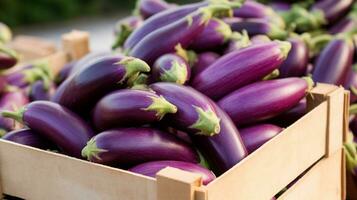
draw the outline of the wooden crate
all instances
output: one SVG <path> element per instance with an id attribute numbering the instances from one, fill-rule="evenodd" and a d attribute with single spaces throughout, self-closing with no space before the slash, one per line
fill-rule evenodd
<path id="1" fill-rule="evenodd" d="M 281 196 L 278 200 L 308 200 L 312 199 L 337 200 L 345 199 L 345 167 L 342 146 L 345 137 L 349 95 L 343 88 L 319 83 L 308 95 L 308 101 L 310 112 L 228 171 L 206 186 L 202 186 L 202 180 L 198 175 L 172 168 L 166 168 L 159 172 L 156 179 L 136 174 L 126 171 L 85 161 L 59 154 L 40 150 L 6 141 L 0 141 L 0 182 L 2 193 L 20 197 L 31 200 L 60 199 L 115 200 L 253 200 L 268 200 L 307 170 L 309 171 Z"/>

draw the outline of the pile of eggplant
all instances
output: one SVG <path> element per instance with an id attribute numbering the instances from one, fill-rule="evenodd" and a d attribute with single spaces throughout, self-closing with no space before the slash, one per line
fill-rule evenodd
<path id="1" fill-rule="evenodd" d="M 203 183 L 207 184 L 228 170 L 300 118 L 306 114 L 306 93 L 318 82 L 342 85 L 351 90 L 351 103 L 357 101 L 357 72 L 353 66 L 355 55 L 357 13 L 353 0 L 340 0 L 336 6 L 334 0 L 281 2 L 275 1 L 245 1 L 212 0 L 182 5 L 170 4 L 162 0 L 139 0 L 133 15 L 118 21 L 113 29 L 116 39 L 110 52 L 92 52 L 79 60 L 68 63 L 56 77 L 51 76 L 45 62 L 36 62 L 4 76 L 4 90 L 0 104 L 2 116 L 0 122 L 5 134 L 2 139 L 46 150 L 53 150 L 71 156 L 153 177 L 159 171 L 168 166 L 202 174 Z M 355 143 L 351 143 L 349 161 L 351 170 L 357 170 L 357 156 Z M 351 129 L 357 135 L 357 117 L 351 121 Z M 7 61 L 0 55 L 0 68 Z"/>

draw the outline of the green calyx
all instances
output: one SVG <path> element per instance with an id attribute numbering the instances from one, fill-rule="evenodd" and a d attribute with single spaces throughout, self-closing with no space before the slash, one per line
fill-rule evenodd
<path id="1" fill-rule="evenodd" d="M 7 131 L 3 129 L 0 129 L 0 138 L 1 138 L 7 134 Z"/>
<path id="2" fill-rule="evenodd" d="M 187 75 L 188 73 L 185 64 L 180 63 L 176 60 L 171 62 L 171 67 L 169 70 L 165 70 L 160 76 L 160 80 L 166 82 L 171 82 L 183 85 L 187 80 Z"/>
<path id="3" fill-rule="evenodd" d="M 36 61 L 32 64 L 34 68 L 40 69 L 41 70 L 46 74 L 49 79 L 53 80 L 54 76 L 52 73 L 50 65 L 48 60 L 46 59 L 43 59 Z"/>
<path id="4" fill-rule="evenodd" d="M 193 106 L 195 109 L 198 115 L 198 118 L 196 122 L 189 127 L 189 128 L 196 129 L 200 132 L 195 133 L 198 135 L 213 136 L 219 133 L 220 131 L 220 120 L 216 114 L 215 112 L 214 112 L 210 109 L 206 110 L 206 111 L 199 107 L 195 106 Z"/>
<path id="5" fill-rule="evenodd" d="M 224 22 L 221 20 L 215 18 L 214 20 L 218 22 L 219 26 L 215 28 L 217 29 L 215 29 L 217 33 L 218 33 L 224 38 L 224 42 L 228 41 L 231 37 L 232 35 L 232 31 L 229 25 Z"/>
<path id="6" fill-rule="evenodd" d="M 170 113 L 172 114 L 177 112 L 177 107 L 168 101 L 162 96 L 157 97 L 153 96 L 149 98 L 153 99 L 152 100 L 152 102 L 147 108 L 143 109 L 147 111 L 152 111 L 156 112 L 156 115 L 160 121 L 165 115 L 165 114 Z"/>
<path id="7" fill-rule="evenodd" d="M 307 38 L 306 42 L 310 52 L 310 57 L 312 57 L 316 55 L 320 52 L 321 52 L 324 47 L 333 39 L 333 36 L 329 34 L 323 34 L 313 37 Z"/>
<path id="8" fill-rule="evenodd" d="M 21 108 L 16 111 L 2 111 L 1 114 L 3 117 L 8 118 L 14 119 L 16 121 L 22 124 L 23 124 L 23 116 L 25 111 L 26 111 L 25 107 L 23 107 Z"/>
<path id="9" fill-rule="evenodd" d="M 346 158 L 347 170 L 354 174 L 355 174 L 355 170 L 353 169 L 357 168 L 357 152 L 356 148 L 357 148 L 356 144 L 353 141 L 353 135 L 351 132 L 349 135 L 349 139 L 344 145 L 345 152 L 346 154 Z"/>
<path id="10" fill-rule="evenodd" d="M 39 68 L 33 68 L 31 69 L 23 70 L 24 77 L 27 83 L 31 84 L 37 81 L 38 80 L 42 80 L 44 82 L 44 86 L 46 90 L 49 89 L 51 81 L 51 80 L 46 73 Z"/>
<path id="11" fill-rule="evenodd" d="M 279 69 L 275 69 L 274 71 L 263 78 L 263 80 L 271 80 L 276 78 L 279 77 L 280 73 Z"/>
<path id="12" fill-rule="evenodd" d="M 12 33 L 9 27 L 3 23 L 0 22 L 0 43 L 9 43 L 7 42 L 11 41 L 12 37 Z"/>
<path id="13" fill-rule="evenodd" d="M 223 5 L 230 6 L 232 8 L 240 8 L 245 1 L 246 0 L 230 0 L 232 1 L 226 0 L 209 0 L 211 6 L 212 5 Z"/>
<path id="14" fill-rule="evenodd" d="M 123 46 L 123 45 L 126 40 L 130 35 L 133 31 L 133 30 L 129 25 L 125 24 L 121 24 L 120 27 L 120 31 L 118 35 L 116 35 L 116 39 L 113 45 L 112 44 L 112 49 L 116 49 Z"/>
<path id="15" fill-rule="evenodd" d="M 82 149 L 81 153 L 82 157 L 87 158 L 87 160 L 92 161 L 93 159 L 94 158 L 98 160 L 102 160 L 101 159 L 99 156 L 99 154 L 103 152 L 107 152 L 107 150 L 98 148 L 94 138 L 92 138 L 92 139 L 88 141 L 86 146 Z"/>
<path id="16" fill-rule="evenodd" d="M 303 77 L 301 78 L 307 82 L 307 87 L 308 85 L 307 90 L 307 91 L 311 91 L 315 84 L 315 83 L 311 77 L 312 76 L 305 76 L 307 77 Z"/>
<path id="17" fill-rule="evenodd" d="M 5 46 L 0 44 L 0 53 L 5 54 L 17 60 L 19 59 L 19 56 L 16 51 L 13 50 Z"/>
<path id="18" fill-rule="evenodd" d="M 182 44 L 177 44 L 175 47 L 176 55 L 177 55 L 184 59 L 185 61 L 189 63 L 189 66 L 193 66 L 197 61 L 197 54 L 193 51 L 189 51 L 185 49 L 180 45 Z"/>
<path id="19" fill-rule="evenodd" d="M 232 17 L 233 15 L 233 11 L 230 6 L 229 6 L 222 4 L 215 4 L 205 7 L 199 9 L 198 12 L 202 13 L 201 22 L 207 24 L 209 20 L 213 17 L 221 18 L 224 17 Z"/>
<path id="20" fill-rule="evenodd" d="M 288 32 L 283 29 L 282 29 L 278 26 L 272 23 L 270 23 L 270 32 L 269 30 L 268 36 L 272 39 L 276 39 L 283 40 L 287 38 L 289 34 L 288 33 Z"/>
<path id="21" fill-rule="evenodd" d="M 291 49 L 291 44 L 290 42 L 282 41 L 275 41 L 279 43 L 279 48 L 281 51 L 282 56 L 285 58 L 287 58 L 288 55 Z"/>
<path id="22" fill-rule="evenodd" d="M 122 79 L 118 82 L 121 83 L 122 83 L 133 76 L 139 76 L 137 75 L 141 72 L 149 72 L 150 70 L 150 66 L 145 62 L 137 58 L 131 57 L 127 57 L 116 63 L 118 65 L 120 65 L 124 67 L 126 72 Z"/>

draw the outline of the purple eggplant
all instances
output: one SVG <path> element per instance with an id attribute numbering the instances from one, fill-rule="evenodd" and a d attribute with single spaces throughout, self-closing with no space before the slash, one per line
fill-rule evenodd
<path id="1" fill-rule="evenodd" d="M 28 68 L 21 69 L 13 72 L 7 75 L 6 76 L 6 80 L 9 85 L 15 86 L 20 88 L 24 88 L 32 84 L 38 80 L 42 80 L 46 85 L 48 87 L 50 83 L 50 78 L 48 74 L 41 69 L 35 66 L 35 65 L 36 64 L 27 66 Z"/>
<path id="2" fill-rule="evenodd" d="M 9 27 L 5 24 L 0 22 L 0 44 L 7 43 L 11 41 L 12 37 L 12 33 Z"/>
<path id="3" fill-rule="evenodd" d="M 348 78 L 348 74 L 352 67 L 353 55 L 353 45 L 351 40 L 344 38 L 339 38 L 337 37 L 327 44 L 327 45 L 323 50 L 317 59 L 315 63 L 314 68 L 312 75 L 313 80 L 317 82 L 328 83 L 336 85 L 341 85 L 345 84 Z"/>
<path id="4" fill-rule="evenodd" d="M 232 52 L 240 50 L 251 45 L 252 44 L 249 38 L 248 34 L 245 30 L 241 32 L 243 33 L 233 32 L 229 41 L 227 47 L 224 52 L 224 54 L 228 54 Z"/>
<path id="5" fill-rule="evenodd" d="M 216 178 L 214 174 L 209 170 L 197 164 L 179 161 L 152 161 L 154 162 L 150 162 L 138 165 L 134 167 L 129 169 L 129 171 L 147 176 L 155 178 L 157 173 L 161 170 L 167 167 L 171 167 L 198 174 L 202 176 L 202 180 L 204 185 L 206 185 L 212 181 Z"/>
<path id="6" fill-rule="evenodd" d="M 22 107 L 27 104 L 29 100 L 27 96 L 23 90 L 17 88 L 11 87 L 4 89 L 7 90 L 2 95 L 0 99 L 0 112 L 6 110 L 12 110 L 12 111 Z M 0 116 L 0 127 L 1 131 L 9 131 L 14 129 L 15 127 L 14 121 L 10 119 Z"/>
<path id="7" fill-rule="evenodd" d="M 177 111 L 176 106 L 167 101 L 164 97 L 155 94 L 147 91 L 138 90 L 122 89 L 124 90 L 119 90 L 108 95 L 101 99 L 97 104 L 94 109 L 93 116 L 93 121 L 96 128 L 101 131 L 124 126 L 133 126 L 142 125 L 159 121 L 168 113 L 176 113 Z"/>
<path id="8" fill-rule="evenodd" d="M 121 129 L 115 129 L 102 132 L 92 138 L 82 150 L 82 156 L 93 162 L 115 166 L 122 165 L 131 166 L 151 161 L 166 160 L 173 160 L 197 163 L 199 158 L 194 149 L 171 134 L 150 128 L 125 128 Z"/>
<path id="9" fill-rule="evenodd" d="M 285 59 L 291 47 L 290 43 L 286 42 L 279 42 L 275 41 L 257 45 L 253 45 L 244 49 L 230 53 L 222 57 L 206 69 L 193 78 L 192 85 L 193 87 L 211 98 L 216 100 L 241 87 L 259 80 L 277 69 Z"/>
<path id="10" fill-rule="evenodd" d="M 145 19 L 146 19 L 156 14 L 166 10 L 175 6 L 173 5 L 168 3 L 163 0 L 138 0 L 137 3 L 135 12 L 141 16 Z"/>
<path id="11" fill-rule="evenodd" d="M 235 123 L 240 126 L 266 120 L 276 116 L 292 108 L 305 96 L 305 92 L 310 88 L 307 80 L 300 78 L 286 78 L 282 79 L 272 80 L 254 83 L 239 89 L 226 96 L 217 103 L 225 111 L 226 111 Z"/>
<path id="12" fill-rule="evenodd" d="M 50 149 L 54 146 L 49 141 L 44 138 L 39 134 L 29 129 L 19 129 L 21 130 L 17 130 L 7 133 L 4 137 L 0 138 L 2 139 L 29 146 L 41 149 L 48 150 L 46 149 Z"/>
<path id="13" fill-rule="evenodd" d="M 164 54 L 174 52 L 177 45 L 180 44 L 183 48 L 187 48 L 200 33 L 202 33 L 206 25 L 211 18 L 215 15 L 219 13 L 221 15 L 229 15 L 231 10 L 229 6 L 210 6 L 208 7 L 202 8 L 175 22 L 171 24 L 156 30 L 151 33 L 143 38 L 129 53 L 129 55 L 146 61 L 149 65 L 153 64 L 158 57 Z"/>
<path id="14" fill-rule="evenodd" d="M 265 18 L 269 16 L 274 14 L 274 12 L 270 7 L 266 6 L 265 5 L 258 2 L 252 1 L 247 1 L 239 8 L 234 9 L 234 17 L 246 19 L 253 18 Z"/>
<path id="15" fill-rule="evenodd" d="M 214 18 L 210 20 L 209 20 L 207 25 L 204 29 L 194 40 L 190 46 L 190 49 L 197 51 L 210 50 L 214 50 L 220 47 L 227 42 L 230 37 L 231 37 L 232 33 L 230 26 L 221 20 L 219 19 Z"/>
<path id="16" fill-rule="evenodd" d="M 132 32 L 141 26 L 143 22 L 142 18 L 139 16 L 132 16 L 121 19 L 117 22 L 115 26 L 114 33 L 116 38 L 115 42 L 112 47 L 114 49 L 123 46 L 123 45 Z"/>
<path id="17" fill-rule="evenodd" d="M 264 35 L 256 35 L 252 37 L 251 38 L 250 40 L 252 44 L 260 44 L 268 42 L 272 41 L 271 40 L 268 36 Z"/>
<path id="18" fill-rule="evenodd" d="M 291 49 L 286 59 L 279 68 L 280 76 L 281 77 L 285 78 L 286 77 L 300 77 L 304 75 L 309 61 L 309 53 L 308 48 L 303 39 L 302 39 L 298 37 L 294 37 L 287 40 L 292 44 Z"/>
<path id="19" fill-rule="evenodd" d="M 277 2 L 269 2 L 269 5 L 274 11 L 279 12 L 289 11 L 291 8 L 291 4 L 287 2 L 284 2 L 281 1 Z"/>
<path id="20" fill-rule="evenodd" d="M 260 147 L 265 143 L 274 137 L 282 131 L 282 128 L 279 127 L 271 124 L 258 124 L 260 125 L 256 125 L 240 129 L 240 134 L 247 149 L 249 153 L 251 153 L 258 149 Z"/>
<path id="21" fill-rule="evenodd" d="M 216 61 L 220 56 L 220 55 L 214 52 L 206 52 L 198 54 L 196 63 L 194 65 L 192 69 L 192 76 L 194 76 L 200 73 L 201 72 Z"/>
<path id="22" fill-rule="evenodd" d="M 135 47 L 141 40 L 152 32 L 158 29 L 175 22 L 183 18 L 189 14 L 202 7 L 208 6 L 210 2 L 198 2 L 200 3 L 196 3 L 190 4 L 158 13 L 158 14 L 145 21 L 141 27 L 135 30 L 134 31 L 127 39 L 124 44 L 124 50 L 129 51 Z"/>
<path id="23" fill-rule="evenodd" d="M 76 62 L 72 68 L 71 69 L 68 76 L 69 76 L 76 73 L 76 72 L 80 71 L 84 68 L 91 65 L 91 63 L 99 59 L 100 58 L 108 56 L 113 55 L 113 53 L 109 51 L 95 51 L 89 53 Z"/>
<path id="24" fill-rule="evenodd" d="M 350 130 L 351 130 L 355 137 L 357 136 L 357 118 L 355 115 L 350 122 L 349 125 Z"/>
<path id="25" fill-rule="evenodd" d="M 2 116 L 14 119 L 19 122 L 27 126 L 32 130 L 36 132 L 56 145 L 68 155 L 81 158 L 81 151 L 82 149 L 94 134 L 88 125 L 80 118 L 75 114 L 61 105 L 47 101 L 36 101 L 28 104 L 24 107 L 15 112 L 7 111 L 2 111 Z"/>
<path id="26" fill-rule="evenodd" d="M 203 155 L 216 175 L 220 175 L 235 165 L 243 159 L 248 155 L 248 153 L 241 137 L 235 125 L 227 114 L 221 109 L 213 102 L 212 103 L 215 109 L 220 120 L 220 132 L 216 135 L 209 137 L 196 135 L 192 136 L 194 143 L 199 150 Z"/>
<path id="27" fill-rule="evenodd" d="M 0 44 L 0 70 L 3 70 L 8 69 L 16 65 L 18 61 L 18 57 L 17 53 L 13 50 Z"/>
<path id="28" fill-rule="evenodd" d="M 240 32 L 244 30 L 246 30 L 250 36 L 258 35 L 259 34 L 263 34 L 268 36 L 273 39 L 285 39 L 288 35 L 288 33 L 283 29 L 276 25 L 276 24 L 265 19 L 258 19 L 252 18 L 254 19 L 249 19 L 238 21 L 232 24 L 231 23 L 231 27 L 232 31 Z"/>
<path id="29" fill-rule="evenodd" d="M 185 131 L 188 133 L 208 136 L 212 136 L 216 134 L 220 131 L 219 119 L 209 99 L 205 96 L 192 88 L 187 86 L 183 86 L 171 83 L 165 83 L 157 83 L 150 85 L 150 88 L 170 102 L 176 106 L 178 110 L 176 114 L 167 114 L 166 117 L 167 123 L 172 124 L 172 126 L 180 130 Z"/>
<path id="30" fill-rule="evenodd" d="M 329 30 L 329 33 L 332 34 L 338 34 L 340 33 L 352 31 L 356 26 L 357 28 L 357 15 L 355 14 L 353 15 L 349 15 L 342 19 L 331 27 Z"/>
<path id="31" fill-rule="evenodd" d="M 138 59 L 130 57 L 112 56 L 107 56 L 95 60 L 86 67 L 68 78 L 65 82 L 60 85 L 53 96 L 52 100 L 76 112 L 84 114 L 84 112 L 88 112 L 97 101 L 105 95 L 115 90 L 123 87 L 128 79 L 136 76 L 141 72 L 149 72 L 150 68 L 146 63 Z M 76 95 L 72 95 L 74 91 Z"/>
<path id="32" fill-rule="evenodd" d="M 289 110 L 275 117 L 268 121 L 276 125 L 283 127 L 287 127 L 294 123 L 302 117 L 307 113 L 307 104 L 306 97 L 299 102 L 299 103 Z"/>
<path id="33" fill-rule="evenodd" d="M 34 82 L 30 87 L 29 95 L 30 101 L 34 101 L 43 100 L 49 101 L 52 95 L 54 94 L 55 90 L 54 84 L 52 83 L 48 86 L 41 80 L 37 80 L 39 81 Z"/>
<path id="34" fill-rule="evenodd" d="M 159 57 L 155 62 L 152 69 L 152 79 L 157 82 L 159 81 L 166 82 L 171 82 L 179 84 L 184 84 L 190 79 L 191 69 L 188 63 L 181 57 L 176 54 L 165 54 Z"/>
<path id="35" fill-rule="evenodd" d="M 324 19 L 327 23 L 331 23 L 334 22 L 342 16 L 349 10 L 352 5 L 354 1 L 352 0 L 341 0 L 337 1 L 333 0 L 321 0 L 312 5 L 311 12 L 321 13 Z"/>
<path id="36" fill-rule="evenodd" d="M 58 86 L 64 82 L 68 77 L 69 76 L 72 69 L 75 65 L 76 65 L 77 61 L 74 61 L 70 62 L 64 65 L 62 69 L 59 72 L 56 78 L 55 79 L 56 85 Z"/>

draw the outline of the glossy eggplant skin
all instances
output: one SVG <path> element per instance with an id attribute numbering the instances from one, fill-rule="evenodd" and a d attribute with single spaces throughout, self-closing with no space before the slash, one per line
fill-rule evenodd
<path id="1" fill-rule="evenodd" d="M 56 85 L 58 86 L 64 82 L 68 77 L 69 76 L 72 69 L 75 65 L 76 65 L 77 61 L 74 61 L 67 63 L 60 71 L 56 77 L 55 80 Z"/>
<path id="2" fill-rule="evenodd" d="M 190 87 L 186 86 L 179 85 L 172 83 L 166 83 L 163 82 L 159 83 L 150 84 L 150 88 L 154 91 L 159 95 L 163 96 L 166 100 L 177 106 L 178 111 L 174 114 L 168 114 L 165 118 L 167 123 L 173 127 L 191 134 L 199 134 L 203 135 L 212 136 L 216 134 L 220 131 L 219 119 L 212 104 L 208 98 L 202 94 Z"/>
<path id="3" fill-rule="evenodd" d="M 113 55 L 113 53 L 108 51 L 94 51 L 89 53 L 77 61 L 76 62 L 73 67 L 72 66 L 68 76 L 67 77 L 71 75 L 76 73 L 77 72 L 82 70 L 82 69 L 87 67 L 91 65 L 91 63 L 99 59 L 99 58 L 106 57 L 112 55 Z"/>
<path id="4" fill-rule="evenodd" d="M 95 125 L 96 129 L 101 131 L 119 127 L 137 126 L 156 122 L 160 121 L 164 117 L 166 113 L 173 113 L 177 112 L 177 107 L 167 101 L 163 98 L 151 92 L 147 91 L 127 89 L 122 89 L 124 90 L 119 90 L 107 95 L 100 100 L 96 105 L 93 112 L 93 124 Z"/>
<path id="5" fill-rule="evenodd" d="M 331 23 L 337 20 L 346 13 L 353 3 L 355 1 L 351 0 L 341 0 L 337 1 L 333 0 L 322 0 L 320 1 L 319 1 L 313 5 L 312 6 L 311 11 L 320 12 L 324 13 L 323 14 L 323 16 L 326 22 Z"/>
<path id="6" fill-rule="evenodd" d="M 247 149 L 249 153 L 251 153 L 258 149 L 260 147 L 265 143 L 274 137 L 282 131 L 282 128 L 279 127 L 272 124 L 258 124 L 260 125 L 255 125 L 248 127 L 247 127 L 240 129 L 240 134 Z"/>
<path id="7" fill-rule="evenodd" d="M 213 104 L 218 116 L 220 119 L 220 132 L 216 135 L 210 137 L 204 136 L 195 135 L 191 137 L 193 139 L 194 143 L 201 153 L 202 153 L 209 164 L 210 167 L 216 175 L 221 175 L 239 162 L 247 156 L 248 154 L 247 150 L 240 135 L 238 130 L 233 122 L 229 116 L 221 109 L 215 104 Z"/>
<path id="8" fill-rule="evenodd" d="M 159 13 L 154 16 L 150 17 L 150 19 L 146 20 L 141 27 L 135 30 L 127 39 L 124 44 L 124 49 L 128 51 L 129 51 L 135 47 L 143 38 L 152 32 L 156 30 L 179 20 L 183 18 L 189 14 L 202 7 L 209 5 L 209 3 L 207 2 L 198 2 L 200 3 L 195 3 L 182 6 Z"/>
<path id="9" fill-rule="evenodd" d="M 204 29 L 193 41 L 189 48 L 198 51 L 214 50 L 217 49 L 226 43 L 230 37 L 231 37 L 232 33 L 230 26 L 223 21 L 219 19 L 214 18 L 210 20 L 209 19 L 208 23 Z"/>
<path id="10" fill-rule="evenodd" d="M 184 84 L 188 81 L 189 81 L 191 74 L 191 69 L 188 63 L 181 57 L 175 54 L 170 53 L 172 54 L 166 54 L 159 57 L 155 62 L 152 69 L 152 79 L 156 82 L 162 81 L 163 82 L 171 82 L 183 85 Z"/>
<path id="11" fill-rule="evenodd" d="M 305 95 L 305 93 L 309 88 L 307 81 L 301 78 L 284 78 L 286 79 L 281 79 L 257 82 L 239 89 L 226 96 L 217 103 L 232 119 L 238 126 L 250 124 L 269 119 L 282 113 L 294 107 Z"/>
<path id="12" fill-rule="evenodd" d="M 234 17 L 243 18 L 245 19 L 250 18 L 264 18 L 269 16 L 273 14 L 275 12 L 269 7 L 265 6 L 265 5 L 258 2 L 252 1 L 246 1 L 240 8 L 234 9 Z"/>
<path id="13" fill-rule="evenodd" d="M 53 147 L 53 146 L 54 145 L 44 138 L 39 134 L 29 129 L 21 129 L 19 130 L 15 130 L 8 133 L 3 137 L 0 139 L 2 139 L 29 146 L 45 150 L 50 149 Z"/>
<path id="14" fill-rule="evenodd" d="M 210 66 L 192 79 L 192 86 L 212 99 L 217 100 L 239 88 L 259 80 L 269 74 L 280 66 L 285 59 L 291 47 L 290 43 L 282 42 L 274 42 L 276 41 L 262 44 L 250 46 L 241 50 L 230 53 L 220 58 Z"/>
<path id="15" fill-rule="evenodd" d="M 286 2 L 270 2 L 269 5 L 274 11 L 279 12 L 289 11 L 290 10 L 292 5 L 290 3 Z"/>
<path id="16" fill-rule="evenodd" d="M 154 161 L 152 162 L 144 163 L 136 166 L 129 169 L 129 171 L 147 176 L 155 178 L 157 173 L 161 170 L 167 167 L 177 168 L 178 169 L 198 174 L 202 176 L 202 180 L 204 185 L 206 185 L 212 181 L 216 178 L 214 174 L 209 170 L 197 164 L 179 161 Z"/>
<path id="17" fill-rule="evenodd" d="M 331 27 L 329 29 L 329 33 L 332 34 L 338 34 L 340 33 L 352 31 L 357 25 L 357 16 L 355 15 L 349 15 L 351 16 L 347 16 L 339 21 Z"/>
<path id="18" fill-rule="evenodd" d="M 289 110 L 275 117 L 270 120 L 267 120 L 271 123 L 277 125 L 281 127 L 288 127 L 294 123 L 302 117 L 307 113 L 307 104 L 306 97 L 299 102 L 299 103 Z"/>
<path id="19" fill-rule="evenodd" d="M 194 65 L 192 69 L 192 75 L 193 77 L 198 74 L 200 73 L 207 68 L 217 60 L 220 56 L 220 55 L 214 52 L 206 52 L 198 54 L 197 58 L 197 62 Z"/>
<path id="20" fill-rule="evenodd" d="M 175 22 L 164 27 L 158 29 L 143 38 L 129 53 L 129 55 L 146 61 L 150 66 L 155 62 L 157 58 L 164 54 L 174 52 L 177 45 L 180 44 L 183 48 L 187 48 L 199 34 L 203 32 L 207 22 L 211 19 L 214 13 L 219 11 L 229 13 L 230 10 L 229 7 L 205 7 L 207 8 L 202 8 Z"/>
<path id="21" fill-rule="evenodd" d="M 109 93 L 124 86 L 129 78 L 136 75 L 140 72 L 146 72 L 150 71 L 150 67 L 144 62 L 136 58 L 116 56 L 107 56 L 95 60 L 86 67 L 66 79 L 58 88 L 53 96 L 52 101 L 60 104 L 76 112 L 83 114 L 91 109 L 100 98 Z M 72 92 L 76 92 L 75 96 Z"/>
<path id="22" fill-rule="evenodd" d="M 304 75 L 305 75 L 306 70 L 309 60 L 309 51 L 307 46 L 303 40 L 299 38 L 291 38 L 287 40 L 291 43 L 292 46 L 290 51 L 286 59 L 279 68 L 280 76 L 281 77 L 285 78 L 286 77 L 300 77 Z"/>
<path id="23" fill-rule="evenodd" d="M 43 100 L 49 101 L 52 95 L 54 94 L 55 90 L 54 84 L 52 82 L 50 86 L 46 86 L 44 82 L 45 81 L 39 80 L 35 82 L 30 86 L 30 90 L 29 97 L 30 101 L 34 101 Z"/>
<path id="24" fill-rule="evenodd" d="M 131 166 L 151 161 L 164 160 L 173 160 L 197 163 L 199 158 L 197 154 L 193 148 L 169 133 L 163 132 L 162 131 L 150 128 L 124 128 L 122 129 L 115 129 L 102 132 L 97 135 L 90 140 L 82 151 L 82 155 L 89 160 L 98 163 L 114 166 L 119 166 L 123 165 L 127 166 Z"/>
<path id="25" fill-rule="evenodd" d="M 314 68 L 312 75 L 313 80 L 317 82 L 328 83 L 336 85 L 342 85 L 346 82 L 348 78 L 348 74 L 352 67 L 353 55 L 353 45 L 351 41 L 347 39 L 341 38 L 343 39 L 338 38 L 331 40 L 323 50 L 317 59 L 315 63 Z"/>
<path id="26" fill-rule="evenodd" d="M 29 100 L 27 96 L 23 90 L 19 89 L 11 89 L 11 91 L 5 91 L 2 95 L 0 99 L 0 111 L 9 110 L 13 111 L 15 109 L 20 108 L 27 104 Z M 13 130 L 15 125 L 13 120 L 0 116 L 0 129 L 7 131 Z"/>
<path id="27" fill-rule="evenodd" d="M 173 7 L 173 6 L 162 0 L 139 0 L 137 4 L 137 8 L 138 14 L 139 14 L 145 19 L 146 19 L 154 15 L 170 8 Z"/>
<path id="28" fill-rule="evenodd" d="M 88 141 L 94 136 L 94 132 L 90 128 L 81 118 L 71 111 L 60 105 L 59 104 L 47 101 L 36 101 L 28 104 L 16 113 L 12 112 L 4 112 L 1 114 L 5 117 L 9 117 L 21 122 L 28 127 L 56 145 L 66 154 L 77 158 L 81 158 L 81 151 Z"/>
<path id="29" fill-rule="evenodd" d="M 2 46 L 0 40 L 0 69 L 3 70 L 8 69 L 16 65 L 18 61 L 18 56 L 16 52 L 12 50 L 7 47 Z M 1 41 L 1 37 L 0 39 Z"/>

